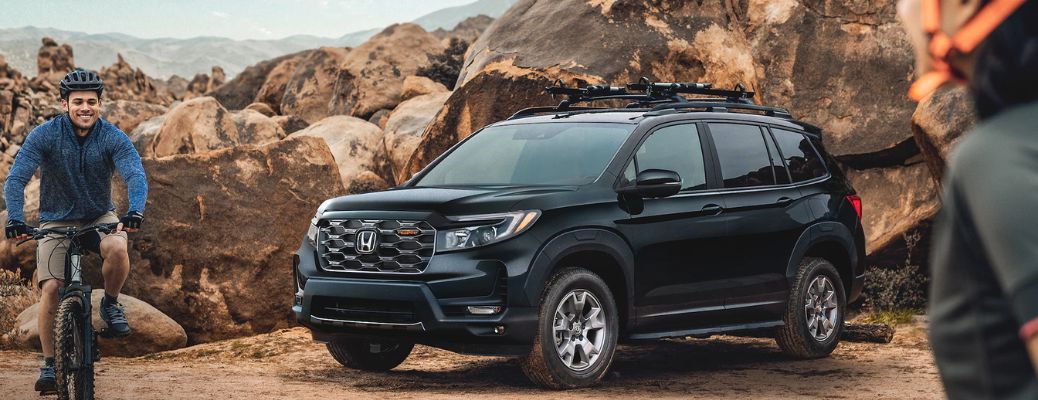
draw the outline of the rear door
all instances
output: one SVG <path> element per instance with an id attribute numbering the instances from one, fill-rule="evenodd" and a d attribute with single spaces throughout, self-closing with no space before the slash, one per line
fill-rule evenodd
<path id="1" fill-rule="evenodd" d="M 726 296 L 725 307 L 728 312 L 740 315 L 739 319 L 751 321 L 771 320 L 779 317 L 784 309 L 788 284 L 785 277 L 785 270 L 796 241 L 811 218 L 810 208 L 797 186 L 793 184 L 780 152 L 766 127 L 748 123 L 712 122 L 708 125 L 711 140 L 718 162 L 729 226 L 729 241 L 724 245 L 728 250 L 724 268 L 729 268 L 735 283 Z"/>

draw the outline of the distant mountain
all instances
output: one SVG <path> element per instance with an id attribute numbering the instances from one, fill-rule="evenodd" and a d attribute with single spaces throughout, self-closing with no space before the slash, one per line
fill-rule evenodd
<path id="1" fill-rule="evenodd" d="M 496 18 L 501 15 L 511 7 L 518 0 L 478 0 L 476 2 L 464 5 L 442 9 L 425 15 L 412 21 L 421 26 L 428 31 L 432 31 L 439 28 L 449 30 L 467 18 L 481 14 Z"/>
<path id="2" fill-rule="evenodd" d="M 36 75 L 36 58 L 43 37 L 51 37 L 61 44 L 68 44 L 73 48 L 75 65 L 95 70 L 115 63 L 117 54 L 121 54 L 130 65 L 138 67 L 150 76 L 165 79 L 175 74 L 188 79 L 199 73 L 209 73 L 214 65 L 222 66 L 229 79 L 256 62 L 303 50 L 322 46 L 355 47 L 382 30 L 374 29 L 350 33 L 337 38 L 327 38 L 308 35 L 295 35 L 276 40 L 235 40 L 219 37 L 197 37 L 185 39 L 164 38 L 144 39 L 120 33 L 91 34 L 30 26 L 19 28 L 0 29 L 0 53 L 10 65 L 29 76 Z M 414 22 L 431 31 L 439 28 L 450 29 L 466 18 L 482 14 L 497 18 L 517 0 L 480 0 L 471 4 L 443 9 L 418 18 Z"/>

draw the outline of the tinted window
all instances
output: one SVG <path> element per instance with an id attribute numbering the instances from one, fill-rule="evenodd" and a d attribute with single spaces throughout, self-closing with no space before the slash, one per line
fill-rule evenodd
<path id="1" fill-rule="evenodd" d="M 827 172 L 821 158 L 817 154 L 807 138 L 803 134 L 791 131 L 780 129 L 772 129 L 772 132 L 788 168 L 790 174 L 794 182 L 806 181 L 818 177 L 824 176 Z"/>
<path id="2" fill-rule="evenodd" d="M 600 123 L 543 123 L 539 124 L 524 124 L 488 127 L 442 158 L 415 186 L 466 185 L 492 185 L 585 184 L 593 182 L 603 171 L 635 125 Z"/>
<path id="3" fill-rule="evenodd" d="M 682 190 L 692 190 L 706 188 L 706 179 L 704 159 L 696 126 L 691 124 L 669 126 L 656 130 L 645 140 L 635 155 L 634 162 L 639 172 L 649 169 L 661 169 L 670 170 L 678 173 L 681 179 Z"/>
<path id="4" fill-rule="evenodd" d="M 764 131 L 764 137 L 767 147 L 774 172 L 778 184 L 790 184 L 790 178 L 783 163 L 780 161 L 782 157 L 779 151 L 776 150 L 775 144 L 765 128 Z"/>
<path id="5" fill-rule="evenodd" d="M 737 124 L 711 123 L 709 127 L 713 141 L 717 150 L 724 187 L 729 188 L 774 185 L 776 182 L 771 162 L 761 129 L 757 126 Z"/>

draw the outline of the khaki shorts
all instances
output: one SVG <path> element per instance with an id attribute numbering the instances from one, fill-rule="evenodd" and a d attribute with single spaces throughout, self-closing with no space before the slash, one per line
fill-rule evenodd
<path id="1" fill-rule="evenodd" d="M 58 235 L 47 235 L 49 236 L 40 240 L 37 247 L 37 278 L 38 286 L 47 280 L 52 279 L 64 280 L 65 262 L 70 240 Z M 120 219 L 111 211 L 94 220 L 83 220 L 49 221 L 42 224 L 39 228 L 44 229 L 73 226 L 82 227 L 105 223 L 117 223 Z M 115 233 L 105 235 L 99 232 L 82 237 L 80 241 L 82 254 L 89 252 L 100 254 L 100 242 L 112 237 L 120 237 L 124 240 L 128 240 L 126 231 Z"/>

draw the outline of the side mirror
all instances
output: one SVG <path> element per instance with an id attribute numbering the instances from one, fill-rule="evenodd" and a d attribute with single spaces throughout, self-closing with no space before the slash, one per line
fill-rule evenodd
<path id="1" fill-rule="evenodd" d="M 645 198 L 659 198 L 671 196 L 678 193 L 681 189 L 681 179 L 678 173 L 669 170 L 655 169 L 647 169 L 637 174 L 635 185 L 619 189 L 620 193 L 625 194 L 636 195 Z"/>

